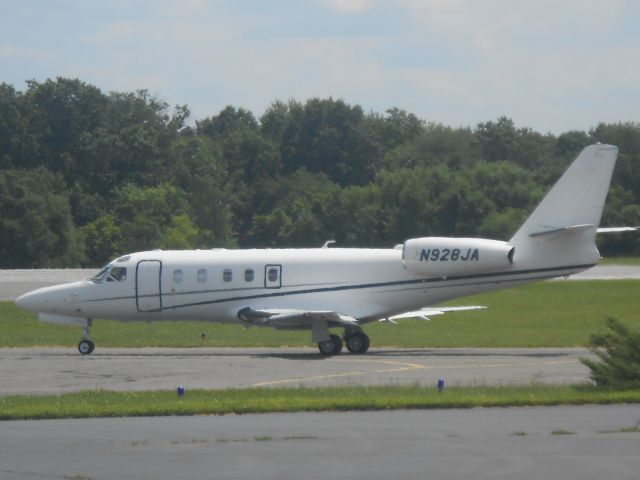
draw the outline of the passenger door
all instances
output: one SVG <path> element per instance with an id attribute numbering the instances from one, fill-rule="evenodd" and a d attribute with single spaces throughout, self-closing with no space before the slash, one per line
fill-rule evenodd
<path id="1" fill-rule="evenodd" d="M 137 263 L 136 271 L 136 300 L 138 312 L 153 312 L 162 310 L 162 304 L 161 279 L 162 263 L 157 260 L 144 260 Z"/>

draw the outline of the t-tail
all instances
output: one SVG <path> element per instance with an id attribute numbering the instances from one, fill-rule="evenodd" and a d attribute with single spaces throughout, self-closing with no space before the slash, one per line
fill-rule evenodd
<path id="1" fill-rule="evenodd" d="M 514 264 L 520 268 L 541 269 L 567 269 L 563 273 L 574 273 L 585 269 L 597 263 L 600 257 L 595 240 L 619 149 L 611 145 L 596 144 L 585 147 L 508 243 L 514 247 Z"/>
<path id="2" fill-rule="evenodd" d="M 492 278 L 511 279 L 510 274 L 519 275 L 518 282 L 537 280 L 573 274 L 595 265 L 600 258 L 595 240 L 618 152 L 617 146 L 597 144 L 585 148 L 546 195 L 509 242 L 478 238 L 426 237 L 406 240 L 404 244 L 402 257 L 405 268 L 419 274 L 447 278 L 477 278 L 488 275 Z M 622 231 L 628 228 L 608 228 L 603 231 Z M 504 280 L 499 288 L 509 287 L 509 280 Z"/>

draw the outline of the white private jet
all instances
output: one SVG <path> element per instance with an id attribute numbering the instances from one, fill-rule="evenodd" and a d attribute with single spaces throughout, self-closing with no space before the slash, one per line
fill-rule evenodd
<path id="1" fill-rule="evenodd" d="M 309 330 L 322 355 L 340 354 L 344 341 L 350 353 L 366 353 L 371 342 L 360 326 L 373 321 L 412 317 L 422 318 L 452 310 L 483 307 L 425 307 L 453 298 L 576 273 L 594 266 L 600 258 L 595 239 L 618 151 L 616 146 L 597 144 L 583 150 L 512 238 L 508 242 L 478 238 L 429 237 L 410 239 L 392 249 L 329 248 L 297 249 L 278 249 L 167 251 L 157 250 L 134 253 L 115 259 L 91 279 L 36 290 L 18 298 L 15 303 L 21 308 L 38 313 L 41 321 L 85 326 L 84 335 L 78 346 L 80 353 L 89 355 L 95 347 L 89 336 L 92 319 L 101 318 L 125 321 L 150 320 L 191 320 L 237 323 L 247 326 L 268 326 L 278 329 Z M 343 337 L 330 333 L 330 328 L 344 328 Z"/>

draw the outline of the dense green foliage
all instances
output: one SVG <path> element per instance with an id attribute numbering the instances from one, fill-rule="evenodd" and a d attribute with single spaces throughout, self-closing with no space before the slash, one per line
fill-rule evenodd
<path id="1" fill-rule="evenodd" d="M 190 126 L 188 106 L 170 107 L 144 91 L 107 94 L 79 80 L 60 78 L 41 83 L 30 80 L 24 93 L 7 84 L 0 84 L 0 267 L 98 265 L 121 253 L 142 249 L 229 246 L 316 246 L 333 237 L 341 245 L 388 246 L 419 235 L 476 235 L 507 239 L 580 148 L 597 141 L 618 145 L 622 151 L 602 224 L 640 225 L 640 124 L 601 124 L 587 132 L 571 131 L 558 136 L 516 127 L 510 119 L 504 117 L 469 128 L 453 128 L 421 120 L 412 114 L 392 107 L 385 114 L 365 113 L 361 107 L 332 99 L 274 102 L 259 119 L 247 110 L 231 106 Z M 607 252 L 639 253 L 638 236 L 610 237 L 602 247 Z"/>
<path id="2" fill-rule="evenodd" d="M 606 323 L 609 331 L 605 333 L 593 334 L 589 343 L 591 349 L 599 360 L 582 359 L 583 363 L 591 370 L 591 378 L 597 385 L 611 387 L 640 388 L 640 330 L 633 330 L 629 328 L 615 318 L 609 318 Z"/>
<path id="3" fill-rule="evenodd" d="M 562 386 L 540 385 L 525 386 L 459 387 L 449 388 L 441 395 L 434 387 L 393 385 L 389 386 L 369 386 L 305 388 L 261 388 L 206 390 L 188 390 L 184 396 L 178 396 L 172 391 L 120 392 L 98 390 L 57 395 L 16 395 L 0 397 L 0 420 L 113 417 L 185 415 L 220 415 L 277 412 L 366 410 L 460 408 L 635 403 L 640 402 L 640 390 L 619 391 L 583 385 Z M 214 439 L 198 439 L 199 443 L 234 441 L 248 441 L 248 439 Z"/>

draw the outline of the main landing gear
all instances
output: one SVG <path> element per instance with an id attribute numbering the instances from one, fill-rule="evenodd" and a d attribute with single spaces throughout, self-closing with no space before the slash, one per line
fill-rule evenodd
<path id="1" fill-rule="evenodd" d="M 318 347 L 321 354 L 326 356 L 335 355 L 339 354 L 342 350 L 343 346 L 343 342 L 341 338 L 337 335 L 331 334 L 329 339 L 324 341 L 318 342 Z"/>
<path id="2" fill-rule="evenodd" d="M 321 354 L 327 356 L 337 355 L 343 350 L 343 339 L 349 352 L 353 354 L 364 354 L 368 351 L 370 344 L 370 339 L 361 329 L 346 329 L 342 339 L 337 335 L 331 334 L 329 339 L 324 341 L 318 342 L 318 347 Z"/>
<path id="3" fill-rule="evenodd" d="M 87 322 L 84 331 L 82 339 L 78 345 L 78 351 L 83 355 L 87 355 L 91 354 L 94 350 L 95 346 L 94 342 L 90 338 L 90 334 L 89 329 L 92 325 L 92 319 L 87 319 Z"/>
<path id="4" fill-rule="evenodd" d="M 363 332 L 359 331 L 346 336 L 345 338 L 346 346 L 350 353 L 355 354 L 364 354 L 368 351 L 370 344 L 370 340 L 368 336 Z"/>

